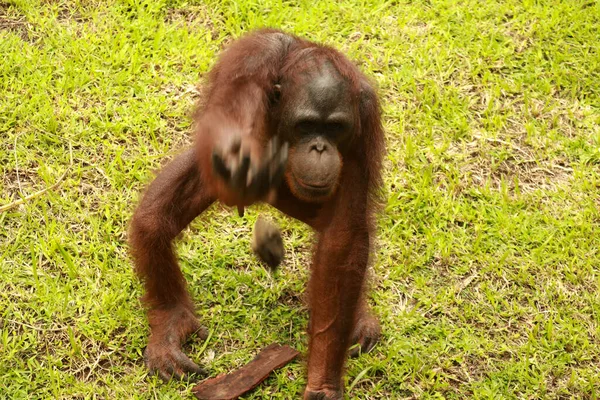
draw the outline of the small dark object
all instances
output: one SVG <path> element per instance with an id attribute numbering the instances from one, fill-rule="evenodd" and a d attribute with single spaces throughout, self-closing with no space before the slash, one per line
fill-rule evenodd
<path id="1" fill-rule="evenodd" d="M 252 244 L 252 249 L 259 257 L 272 271 L 276 270 L 283 258 L 284 254 L 284 249 L 280 231 L 273 223 L 261 217 L 259 217 L 255 223 Z"/>
<path id="2" fill-rule="evenodd" d="M 201 400 L 233 400 L 254 388 L 264 380 L 265 380 L 272 371 L 285 365 L 297 356 L 300 353 L 287 345 L 281 346 L 277 344 L 272 344 L 263 349 L 252 361 L 236 371 L 230 373 L 206 380 L 196 386 L 192 390 L 195 396 Z"/>

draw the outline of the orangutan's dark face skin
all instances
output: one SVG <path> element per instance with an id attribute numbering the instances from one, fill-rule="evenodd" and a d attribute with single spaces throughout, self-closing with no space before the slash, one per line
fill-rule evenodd
<path id="1" fill-rule="evenodd" d="M 290 143 L 290 147 L 286 180 L 293 193 L 300 199 L 310 202 L 324 202 L 335 193 L 343 163 L 339 147 L 351 137 L 355 125 L 353 105 L 348 85 L 330 65 L 324 64 L 317 70 L 310 71 L 300 82 L 282 86 L 282 121 L 279 128 L 282 138 Z"/>

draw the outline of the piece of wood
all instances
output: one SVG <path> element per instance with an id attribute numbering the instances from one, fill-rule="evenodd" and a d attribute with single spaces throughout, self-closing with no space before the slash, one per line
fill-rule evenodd
<path id="1" fill-rule="evenodd" d="M 228 374 L 221 375 L 204 381 L 193 388 L 192 391 L 197 398 L 201 400 L 234 400 L 243 394 L 251 390 L 267 378 L 272 371 L 283 366 L 295 358 L 300 353 L 287 345 L 281 346 L 277 344 L 271 344 L 263 349 L 252 361 L 239 369 Z"/>

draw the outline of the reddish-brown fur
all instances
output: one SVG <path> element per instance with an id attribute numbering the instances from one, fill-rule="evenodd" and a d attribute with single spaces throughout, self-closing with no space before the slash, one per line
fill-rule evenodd
<path id="1" fill-rule="evenodd" d="M 291 216 L 307 223 L 319 233 L 319 240 L 315 250 L 309 288 L 311 315 L 306 399 L 341 398 L 343 366 L 351 340 L 365 345 L 365 340 L 377 341 L 379 324 L 366 308 L 362 295 L 373 230 L 373 207 L 381 182 L 381 158 L 385 149 L 377 96 L 365 77 L 338 51 L 276 31 L 262 30 L 233 43 L 210 73 L 201 105 L 195 117 L 196 146 L 169 162 L 148 188 L 132 219 L 130 241 L 137 274 L 143 279 L 146 291 L 144 300 L 149 309 L 148 315 L 151 331 L 146 358 L 149 367 L 166 379 L 174 375 L 201 371 L 181 350 L 181 345 L 188 335 L 201 329 L 197 319 L 172 247 L 172 241 L 191 221 L 217 200 L 229 205 L 246 206 L 266 198 L 247 198 L 234 191 L 213 172 L 212 153 L 235 134 L 242 138 L 242 145 L 251 155 L 253 160 L 261 160 L 267 143 L 276 133 L 281 120 L 277 110 L 292 94 L 282 95 L 281 105 L 273 106 L 274 88 L 283 78 L 292 81 L 306 79 L 307 73 L 323 63 L 332 64 L 350 88 L 355 124 L 350 142 L 339 150 L 343 164 L 334 194 L 319 203 L 300 200 L 284 181 L 277 188 L 272 205 Z"/>

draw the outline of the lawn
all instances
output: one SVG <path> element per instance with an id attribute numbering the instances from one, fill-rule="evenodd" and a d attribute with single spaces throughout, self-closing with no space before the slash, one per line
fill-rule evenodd
<path id="1" fill-rule="evenodd" d="M 142 357 L 149 328 L 139 299 L 143 289 L 134 275 L 126 244 L 128 222 L 141 192 L 160 165 L 191 143 L 190 119 L 200 82 L 225 44 L 255 27 L 278 27 L 343 50 L 377 83 L 382 98 L 388 150 L 385 165 L 385 204 L 379 216 L 370 301 L 383 322 L 383 339 L 372 353 L 348 362 L 345 390 L 349 398 L 374 399 L 568 399 L 600 398 L 600 7 L 597 1 L 366 0 L 315 2 L 306 1 L 92 0 L 0 0 L 0 361 L 0 398 L 97 398 L 102 399 L 191 398 L 192 383 L 164 382 L 147 374 Z M 211 329 L 208 341 L 192 340 L 185 350 L 214 375 L 245 365 L 259 349 L 275 341 L 307 351 L 307 313 L 303 296 L 313 236 L 308 228 L 262 206 L 253 206 L 243 218 L 224 206 L 214 206 L 187 230 L 176 247 L 202 321 Z M 268 212 L 283 228 L 286 258 L 278 276 L 270 275 L 249 251 L 252 225 L 259 212 Z M 246 399 L 299 399 L 306 381 L 303 358 L 274 373 Z"/>

